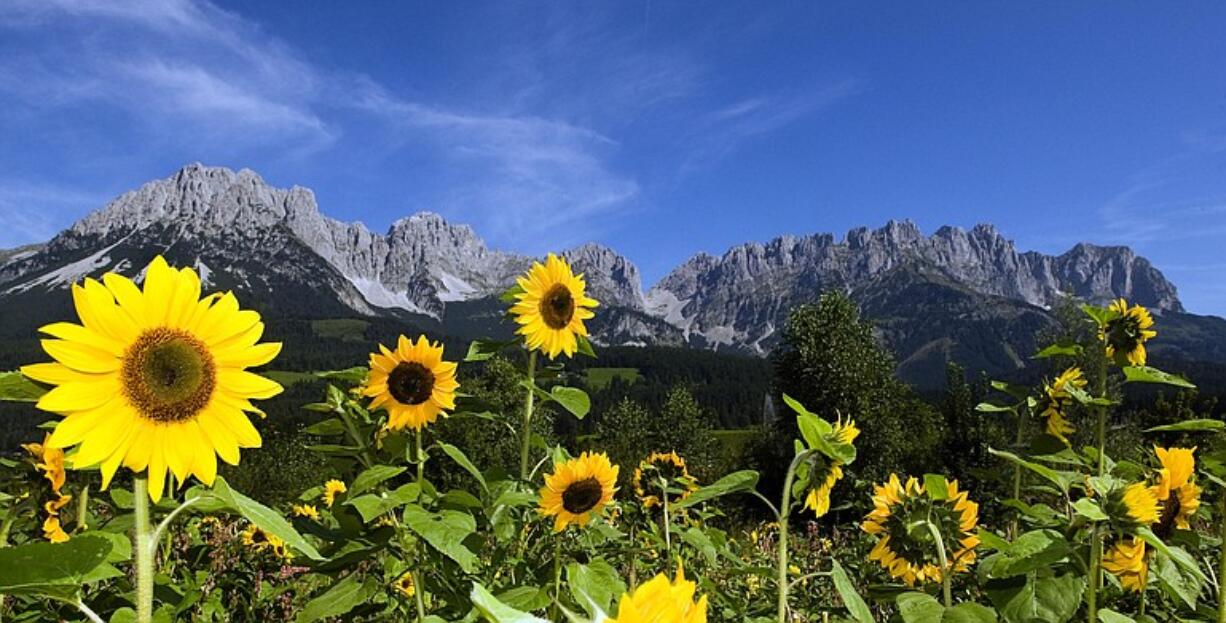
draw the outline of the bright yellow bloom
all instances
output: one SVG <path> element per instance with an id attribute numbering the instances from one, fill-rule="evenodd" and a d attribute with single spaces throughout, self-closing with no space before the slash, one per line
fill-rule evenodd
<path id="1" fill-rule="evenodd" d="M 287 559 L 292 559 L 293 555 L 284 541 L 277 536 L 260 529 L 255 524 L 251 524 L 241 533 L 242 542 L 256 551 L 270 551 L 280 558 Z"/>
<path id="2" fill-rule="evenodd" d="M 411 572 L 406 572 L 395 581 L 394 585 L 395 589 L 409 599 L 415 596 L 415 583 Z"/>
<path id="3" fill-rule="evenodd" d="M 334 503 L 336 498 L 339 494 L 347 492 L 347 487 L 344 482 L 336 479 L 331 479 L 324 484 L 324 490 L 322 498 L 326 505 L 331 508 Z"/>
<path id="4" fill-rule="evenodd" d="M 57 516 L 48 516 L 43 523 L 42 527 L 44 538 L 53 543 L 61 543 L 70 540 L 69 534 L 64 531 Z"/>
<path id="5" fill-rule="evenodd" d="M 1129 306 L 1125 299 L 1121 298 L 1111 303 L 1108 309 L 1118 316 L 1099 327 L 1099 336 L 1106 344 L 1106 354 L 1120 366 L 1142 366 L 1146 364 L 1147 355 L 1144 343 L 1158 334 L 1152 329 L 1154 322 L 1148 310 L 1139 305 Z"/>
<path id="6" fill-rule="evenodd" d="M 73 285 L 72 294 L 81 324 L 58 322 L 39 329 L 54 338 L 42 340 L 42 347 L 56 362 L 24 366 L 21 371 L 30 379 L 55 386 L 37 402 L 39 408 L 65 416 L 44 445 L 57 449 L 80 445 L 70 463 L 75 469 L 99 465 L 104 490 L 121 464 L 136 473 L 147 472 L 150 498 L 160 500 L 168 471 L 182 484 L 190 474 L 209 486 L 215 481 L 218 455 L 229 464 L 238 464 L 240 448 L 260 447 L 262 439 L 244 412 L 260 413 L 250 400 L 271 398 L 283 391 L 280 385 L 244 369 L 269 363 L 280 351 L 280 343 L 258 343 L 265 329 L 258 313 L 240 309 L 233 294 L 201 296 L 201 282 L 194 269 L 173 269 L 159 255 L 146 267 L 143 291 L 127 278 L 111 273 Z"/>
<path id="7" fill-rule="evenodd" d="M 295 516 L 309 518 L 314 520 L 318 520 L 320 516 L 317 508 L 313 505 L 306 504 L 300 505 L 294 504 L 296 505 L 292 505 L 292 511 Z"/>
<path id="8" fill-rule="evenodd" d="M 843 478 L 844 474 L 841 463 L 837 461 L 822 464 L 822 469 L 817 470 L 810 475 L 811 482 L 816 485 L 809 491 L 805 501 L 805 506 L 814 511 L 817 517 L 821 517 L 829 512 L 831 493 L 837 482 Z M 829 438 L 833 443 L 850 444 L 859 436 L 860 431 L 853 420 L 849 419 L 845 422 L 840 419 L 834 426 Z"/>
<path id="9" fill-rule="evenodd" d="M 545 477 L 545 486 L 539 490 L 539 511 L 542 515 L 554 517 L 554 530 L 559 533 L 569 525 L 586 526 L 593 513 L 599 513 L 612 499 L 616 491 L 615 485 L 620 468 L 611 464 L 605 453 L 591 454 L 584 452 L 581 456 L 554 466 L 554 472 Z"/>
<path id="10" fill-rule="evenodd" d="M 607 623 L 706 623 L 707 619 L 708 600 L 705 595 L 694 602 L 697 587 L 695 582 L 685 579 L 683 566 L 679 565 L 674 581 L 670 582 L 665 574 L 659 574 L 646 583 L 640 586 L 632 593 L 624 593 L 619 602 L 616 617 L 607 619 Z"/>
<path id="11" fill-rule="evenodd" d="M 636 467 L 632 480 L 633 487 L 644 508 L 651 508 L 661 504 L 659 479 L 663 479 L 668 487 L 680 489 L 679 493 L 670 493 L 668 500 L 671 504 L 687 498 L 699 488 L 697 480 L 689 473 L 686 462 L 674 450 L 668 453 L 654 452 Z"/>
<path id="12" fill-rule="evenodd" d="M 370 404 L 370 410 L 382 408 L 388 412 L 388 429 L 395 430 L 410 428 L 417 430 L 433 422 L 446 410 L 455 408 L 455 393 L 460 384 L 455 380 L 457 364 L 443 360 L 443 346 L 439 343 L 432 343 L 422 334 L 415 343 L 401 334 L 395 351 L 379 345 L 380 353 L 370 354 L 370 375 L 362 393 L 373 399 Z"/>
<path id="13" fill-rule="evenodd" d="M 1046 431 L 1051 435 L 1058 438 L 1067 445 L 1069 442 L 1067 436 L 1076 430 L 1067 419 L 1068 408 L 1073 402 L 1069 388 L 1080 389 L 1086 386 L 1087 382 L 1080 368 L 1072 367 L 1065 370 L 1050 383 L 1045 384 L 1040 414 L 1046 421 Z"/>
<path id="14" fill-rule="evenodd" d="M 975 548 L 981 543 L 977 534 L 978 504 L 969 500 L 967 492 L 959 490 L 957 481 L 946 481 L 947 498 L 935 500 L 913 476 L 904 485 L 896 474 L 891 474 L 888 482 L 875 486 L 873 498 L 874 510 L 869 513 L 861 524 L 862 530 L 879 538 L 867 559 L 877 562 L 893 576 L 912 586 L 918 583 L 941 581 L 943 574 L 935 546 L 921 533 L 914 533 L 910 524 L 916 517 L 927 518 L 936 524 L 949 551 L 948 563 L 954 573 L 966 571 L 976 558 Z"/>
<path id="15" fill-rule="evenodd" d="M 552 359 L 562 352 L 572 358 L 578 347 L 578 337 L 587 337 L 588 331 L 583 321 L 594 317 L 592 310 L 599 302 L 586 296 L 586 283 L 582 275 L 574 275 L 568 261 L 551 253 L 543 264 L 536 261 L 524 276 L 518 277 L 517 282 L 522 291 L 514 295 L 517 300 L 510 311 L 519 325 L 518 334 L 524 336 L 528 349 L 540 350 Z"/>
<path id="16" fill-rule="evenodd" d="M 1120 580 L 1125 589 L 1136 592 L 1142 592 L 1147 584 L 1148 569 L 1147 552 L 1145 543 L 1140 537 L 1132 537 L 1131 540 L 1118 540 L 1104 556 L 1102 562 L 1103 568 L 1117 576 Z"/>
<path id="17" fill-rule="evenodd" d="M 1160 507 L 1160 516 L 1156 530 L 1163 538 L 1174 528 L 1185 530 L 1190 529 L 1190 519 L 1199 509 L 1201 488 L 1192 481 L 1195 471 L 1194 448 L 1166 448 L 1155 447 L 1154 450 L 1162 467 L 1158 473 L 1158 482 L 1150 488 Z"/>
<path id="18" fill-rule="evenodd" d="M 1124 490 L 1122 499 L 1124 507 L 1129 518 L 1137 524 L 1145 526 L 1155 523 L 1159 520 L 1159 505 L 1154 490 L 1142 483 L 1134 483 L 1127 486 Z"/>
<path id="19" fill-rule="evenodd" d="M 35 443 L 23 444 L 23 448 L 27 450 L 32 456 L 36 467 L 44 472 L 44 477 L 49 481 L 54 492 L 59 493 L 65 482 L 66 478 L 64 463 L 64 453 L 62 449 L 49 447 L 46 443 L 51 434 L 45 434 L 43 443 Z"/>

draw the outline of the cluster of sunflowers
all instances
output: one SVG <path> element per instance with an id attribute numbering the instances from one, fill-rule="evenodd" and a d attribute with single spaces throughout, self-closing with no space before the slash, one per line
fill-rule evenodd
<path id="1" fill-rule="evenodd" d="M 243 517 L 242 544 L 288 568 L 329 584 L 303 607 L 302 621 L 364 613 L 367 618 L 520 622 L 558 620 L 618 623 L 705 623 L 714 600 L 739 604 L 731 620 L 799 622 L 819 615 L 796 607 L 794 590 L 830 577 L 835 595 L 820 613 L 843 612 L 860 623 L 876 619 L 859 590 L 875 574 L 895 584 L 875 613 L 893 603 L 904 621 L 1070 620 L 1084 605 L 1088 621 L 1125 620 L 1102 604 L 1104 572 L 1144 599 L 1152 565 L 1198 580 L 1205 575 L 1177 541 L 1195 523 L 1201 496 L 1193 447 L 1155 447 L 1157 470 L 1113 463 L 1105 454 L 1106 417 L 1116 400 L 1108 393 L 1108 363 L 1118 365 L 1126 382 L 1189 384 L 1147 366 L 1145 343 L 1157 335 L 1149 312 L 1123 301 L 1084 310 L 1097 325 L 1096 345 L 1059 345 L 1038 355 L 1079 359 L 1032 395 L 1023 388 L 993 385 L 1018 401 L 1007 406 L 981 405 L 981 411 L 1014 414 L 1018 425 L 1019 452 L 992 451 L 1014 465 L 1013 524 L 1003 535 L 980 526 L 980 506 L 957 481 L 934 473 L 915 478 L 893 474 L 872 489 L 871 509 L 860 523 L 870 564 L 857 586 L 828 545 L 829 571 L 800 567 L 790 556 L 789 522 L 801 508 L 820 518 L 831 515 L 834 492 L 855 461 L 860 430 L 851 418 L 824 419 L 784 394 L 799 431 L 778 503 L 758 492 L 756 471 L 735 472 L 703 487 L 677 452 L 659 448 L 639 463 L 628 480 L 638 503 L 628 507 L 616 501 L 622 469 L 596 448 L 573 456 L 561 447 L 549 448 L 531 433 L 534 413 L 549 401 L 581 418 L 591 404 L 583 391 L 563 385 L 561 364 L 538 367 L 538 358 L 594 354 L 586 325 L 598 304 L 564 258 L 552 254 L 531 266 L 504 296 L 518 338 L 513 342 L 474 344 L 463 361 L 481 361 L 510 348 L 524 356 L 523 411 L 518 426 L 472 407 L 440 342 L 400 335 L 393 347 L 380 344 L 362 369 L 322 373 L 320 378 L 348 380 L 349 392 L 329 384 L 327 401 L 306 407 L 330 415 L 306 432 L 344 442 L 317 446 L 343 473 L 302 493 L 286 517 L 230 488 L 217 461 L 236 466 L 242 449 L 259 448 L 263 440 L 248 415 L 264 416 L 254 403 L 280 394 L 281 384 L 248 370 L 271 363 L 282 345 L 264 342 L 260 314 L 241 309 L 233 293 L 203 294 L 199 274 L 156 257 L 145 270 L 143 288 L 115 273 L 73 285 L 72 296 L 80 322 L 47 324 L 42 347 L 54 361 L 22 367 L 24 376 L 48 387 L 36 407 L 63 416 L 43 442 L 25 447 L 50 484 L 41 531 L 64 561 L 94 561 L 43 588 L 21 590 L 71 604 L 92 621 L 104 620 L 86 604 L 80 586 L 113 577 L 97 569 L 130 559 L 133 567 L 131 619 L 145 623 L 155 618 L 154 587 L 163 540 L 180 514 L 226 513 Z M 706 525 L 708 501 L 731 494 L 755 495 L 773 515 L 768 539 L 753 531 L 753 547 L 771 552 L 771 566 L 740 564 L 750 598 L 773 588 L 774 611 L 717 593 L 722 562 L 738 558 L 717 546 L 727 535 Z M 481 468 L 433 432 L 440 417 L 482 417 L 508 427 L 519 438 L 519 475 Z M 71 532 L 59 518 L 69 501 L 65 469 L 98 469 L 102 491 L 111 487 L 121 466 L 131 473 L 131 499 L 113 493 L 107 516 L 126 518 L 110 531 L 90 525 L 88 487 L 82 487 Z M 472 478 L 479 489 L 439 492 L 425 477 L 430 455 L 445 455 Z M 1027 418 L 1033 413 L 1064 450 L 1020 456 Z M 1097 414 L 1097 444 L 1080 452 L 1072 444 L 1079 412 Z M 954 578 L 960 573 L 967 597 L 988 594 L 996 609 L 968 600 L 954 605 Z M 1015 602 L 1019 585 L 1039 603 L 1024 617 Z M 134 536 L 129 557 L 111 548 L 130 524 Z M 1028 495 L 1057 492 L 1064 514 Z M 1221 430 L 1204 422 L 1172 424 L 1169 431 Z M 652 578 L 639 584 L 636 572 L 645 559 Z M 1024 473 L 1044 484 L 1023 490 Z M 1082 367 L 1099 364 L 1097 377 L 1089 380 Z M 939 584 L 942 601 L 927 593 Z"/>

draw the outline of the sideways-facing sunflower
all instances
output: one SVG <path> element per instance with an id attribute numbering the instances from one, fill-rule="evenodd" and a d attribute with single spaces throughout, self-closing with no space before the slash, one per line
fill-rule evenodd
<path id="1" fill-rule="evenodd" d="M 831 493 L 835 485 L 844 475 L 841 463 L 827 458 L 816 463 L 809 475 L 810 482 L 813 486 L 806 497 L 805 506 L 813 511 L 817 517 L 821 517 L 829 512 L 831 501 Z M 833 443 L 848 444 L 853 443 L 860 433 L 853 420 L 849 419 L 845 422 L 840 419 L 834 426 L 829 438 Z"/>
<path id="2" fill-rule="evenodd" d="M 22 371 L 30 379 L 55 386 L 39 400 L 37 407 L 64 416 L 44 445 L 55 449 L 79 446 L 70 463 L 76 469 L 99 465 L 105 490 L 121 463 L 135 473 L 148 472 L 148 494 L 155 502 L 162 497 L 168 471 L 182 484 L 190 474 L 209 486 L 215 481 L 218 457 L 230 464 L 238 464 L 240 448 L 260 447 L 262 439 L 244 412 L 261 413 L 250 400 L 271 398 L 283 390 L 279 384 L 244 369 L 269 363 L 280 352 L 280 343 L 258 343 L 265 329 L 258 313 L 241 309 L 232 293 L 201 297 L 201 280 L 193 268 L 172 269 L 160 255 L 147 266 L 142 290 L 127 278 L 114 273 L 105 274 L 101 282 L 88 278 L 71 289 L 80 324 L 58 322 L 39 328 L 54 339 L 41 340 L 43 348 L 56 362 L 23 366 Z"/>
<path id="3" fill-rule="evenodd" d="M 608 623 L 707 623 L 708 598 L 704 595 L 694 602 L 697 587 L 695 582 L 685 579 L 683 565 L 679 564 L 675 578 L 671 583 L 665 574 L 659 574 L 630 593 L 623 594 L 619 601 L 616 616 L 605 620 Z"/>
<path id="4" fill-rule="evenodd" d="M 320 516 L 318 509 L 314 505 L 306 504 L 294 504 L 291 509 L 294 516 L 308 518 L 314 520 L 319 520 Z"/>
<path id="5" fill-rule="evenodd" d="M 1159 505 L 1159 518 L 1153 530 L 1161 538 L 1167 538 L 1175 528 L 1183 530 L 1190 530 L 1190 519 L 1199 509 L 1201 488 L 1193 482 L 1195 470 L 1194 448 L 1167 448 L 1155 447 L 1154 451 L 1162 467 L 1158 472 L 1158 482 L 1150 488 Z"/>
<path id="6" fill-rule="evenodd" d="M 1067 445 L 1069 444 L 1067 436 L 1076 430 L 1067 418 L 1069 408 L 1074 402 L 1069 390 L 1084 388 L 1088 383 L 1079 367 L 1070 367 L 1057 376 L 1051 383 L 1045 383 L 1044 390 L 1040 403 L 1040 414 L 1045 420 L 1047 433 L 1059 439 Z"/>
<path id="7" fill-rule="evenodd" d="M 1148 572 L 1148 560 L 1146 544 L 1140 537 L 1133 536 L 1129 539 L 1121 538 L 1116 541 L 1105 554 L 1102 561 L 1103 568 L 1117 576 L 1125 589 L 1136 592 L 1142 592 L 1147 584 Z"/>
<path id="8" fill-rule="evenodd" d="M 344 482 L 337 479 L 329 479 L 323 486 L 322 500 L 327 507 L 331 508 L 335 502 L 337 496 L 347 492 L 347 487 Z"/>
<path id="9" fill-rule="evenodd" d="M 620 468 L 611 464 L 605 453 L 591 454 L 584 452 L 580 457 L 555 465 L 553 473 L 546 476 L 545 485 L 539 492 L 539 511 L 543 516 L 554 516 L 554 532 L 560 532 L 569 525 L 586 526 L 593 513 L 599 513 L 612 499 L 616 491 L 615 486 Z"/>
<path id="10" fill-rule="evenodd" d="M 1116 317 L 1101 325 L 1099 331 L 1099 338 L 1105 342 L 1107 356 L 1120 366 L 1142 366 L 1146 364 L 1147 355 L 1144 343 L 1158 334 L 1152 329 L 1154 322 L 1147 309 L 1139 305 L 1129 307 L 1125 299 L 1121 298 L 1112 303 L 1108 309 L 1116 314 Z"/>
<path id="11" fill-rule="evenodd" d="M 668 453 L 654 452 L 636 467 L 632 480 L 635 493 L 640 499 L 644 509 L 662 505 L 660 480 L 664 482 L 668 493 L 667 499 L 670 505 L 687 498 L 699 488 L 697 481 L 688 471 L 687 463 L 674 450 Z"/>
<path id="12" fill-rule="evenodd" d="M 1139 527 L 1147 527 L 1157 522 L 1160 517 L 1160 506 L 1154 489 L 1144 483 L 1132 483 L 1122 488 L 1118 487 L 1106 493 L 1103 508 L 1118 530 L 1127 533 Z"/>
<path id="13" fill-rule="evenodd" d="M 540 350 L 552 359 L 561 352 L 572 358 L 578 347 L 578 337 L 587 337 L 588 331 L 583 322 L 595 316 L 591 309 L 598 306 L 598 302 L 586 296 L 586 283 L 582 274 L 575 275 L 566 260 L 550 253 L 544 263 L 535 262 L 524 276 L 516 279 L 520 291 L 514 295 L 517 301 L 509 311 L 520 326 L 516 333 L 524 337 L 527 348 Z"/>
<path id="14" fill-rule="evenodd" d="M 861 524 L 862 530 L 880 538 L 867 559 L 877 562 L 893 576 L 910 585 L 942 581 L 942 572 L 936 544 L 928 531 L 911 529 L 918 522 L 929 521 L 934 522 L 949 553 L 948 562 L 954 573 L 966 571 L 976 558 L 974 549 L 981 543 L 977 534 L 978 504 L 969 500 L 967 492 L 959 491 L 957 481 L 946 481 L 947 498 L 935 500 L 913 476 L 903 485 L 896 474 L 891 474 L 888 482 L 875 486 L 873 498 L 874 507 Z"/>
<path id="15" fill-rule="evenodd" d="M 391 430 L 410 428 L 417 430 L 434 422 L 446 410 L 455 408 L 455 393 L 460 384 L 455 380 L 457 364 L 443 360 L 443 346 L 439 343 L 432 343 L 422 334 L 414 344 L 402 334 L 394 351 L 379 344 L 380 353 L 370 354 L 370 376 L 362 391 L 364 395 L 373 398 L 369 406 L 371 410 L 382 408 L 388 412 L 387 428 Z"/>

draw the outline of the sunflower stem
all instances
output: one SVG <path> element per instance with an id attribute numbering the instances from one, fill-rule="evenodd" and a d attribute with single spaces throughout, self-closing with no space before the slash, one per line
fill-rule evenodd
<path id="1" fill-rule="evenodd" d="M 187 499 L 165 517 L 155 528 L 150 539 L 151 547 L 156 548 L 162 537 L 175 517 L 192 506 L 202 498 L 198 497 L 193 497 Z"/>
<path id="2" fill-rule="evenodd" d="M 1226 491 L 1224 489 L 1222 497 L 1218 520 L 1219 524 L 1219 536 L 1221 540 L 1220 549 L 1218 583 L 1218 614 L 1217 619 L 1218 623 L 1226 623 Z"/>
<path id="3" fill-rule="evenodd" d="M 671 572 L 671 522 L 669 505 L 667 491 L 667 487 L 664 481 L 661 479 L 661 502 L 663 510 L 664 531 L 666 547 L 666 571 Z"/>
<path id="4" fill-rule="evenodd" d="M 935 541 L 937 547 L 938 559 L 940 566 L 942 582 L 943 603 L 946 608 L 952 608 L 952 597 L 951 582 L 952 570 L 947 559 L 946 549 L 940 531 L 934 523 L 926 520 L 926 524 Z"/>
<path id="5" fill-rule="evenodd" d="M 560 600 L 561 571 L 562 549 L 562 535 L 555 535 L 555 546 L 553 576 L 553 602 L 551 608 L 551 620 L 558 620 L 558 608 Z"/>
<path id="6" fill-rule="evenodd" d="M 153 603 L 155 543 L 150 524 L 150 509 L 147 476 L 143 473 L 135 476 L 133 488 L 136 547 L 135 557 L 137 588 L 136 601 L 137 623 L 149 623 L 152 619 Z"/>
<path id="7" fill-rule="evenodd" d="M 81 599 L 77 599 L 74 604 L 92 623 L 105 623 L 105 621 L 95 612 L 84 603 Z"/>
<path id="8" fill-rule="evenodd" d="M 416 606 L 418 623 L 423 623 L 425 619 L 425 609 L 423 593 L 423 586 L 421 582 L 421 572 L 414 570 L 411 575 L 414 583 L 414 594 Z"/>
<path id="9" fill-rule="evenodd" d="M 1028 406 L 1024 406 L 1017 411 L 1017 427 L 1015 451 L 1020 451 L 1024 441 L 1024 427 L 1028 414 L 1029 410 Z M 1022 478 L 1022 469 L 1020 464 L 1014 464 L 1013 495 L 1013 499 L 1020 501 L 1020 494 Z M 1011 540 L 1016 538 L 1019 526 L 1018 513 L 1014 513 L 1011 523 L 1009 533 Z"/>
<path id="10" fill-rule="evenodd" d="M 1102 585 L 1101 568 L 1102 548 L 1103 544 L 1100 525 L 1096 523 L 1092 532 L 1092 537 L 1089 567 L 1089 588 L 1087 596 L 1088 623 L 1098 623 L 1098 594 Z M 1105 475 L 1105 444 L 1107 408 L 1100 405 L 1097 409 L 1097 455 L 1098 462 L 1097 473 L 1100 478 Z M 1104 346 L 1098 368 L 1098 374 L 1096 380 L 1096 394 L 1101 398 L 1105 398 L 1107 391 L 1107 360 L 1106 351 Z"/>
<path id="11" fill-rule="evenodd" d="M 415 455 L 417 484 L 421 487 L 424 479 L 424 468 L 425 462 L 422 447 L 422 428 L 418 427 L 415 431 Z"/>
<path id="12" fill-rule="evenodd" d="M 521 463 L 521 479 L 527 481 L 529 477 L 529 462 L 531 439 L 531 426 L 535 397 L 535 373 L 537 357 L 536 351 L 532 350 L 529 355 L 527 371 L 527 380 L 529 385 L 526 396 L 522 430 Z"/>
<path id="13" fill-rule="evenodd" d="M 777 579 L 778 598 L 777 609 L 777 623 L 786 623 L 787 619 L 788 599 L 788 521 L 792 504 L 791 491 L 796 470 L 801 461 L 808 456 L 806 452 L 801 452 L 796 455 L 789 466 L 785 478 L 781 503 L 778 514 L 779 535 L 778 552 Z"/>

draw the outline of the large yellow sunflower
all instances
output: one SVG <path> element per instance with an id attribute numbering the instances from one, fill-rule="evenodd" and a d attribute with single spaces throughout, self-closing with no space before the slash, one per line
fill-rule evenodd
<path id="1" fill-rule="evenodd" d="M 1121 298 L 1109 305 L 1109 310 L 1116 313 L 1116 317 L 1102 325 L 1099 330 L 1099 336 L 1106 344 L 1106 354 L 1120 366 L 1142 366 L 1146 364 L 1147 355 L 1144 343 L 1157 335 L 1156 331 L 1152 329 L 1154 322 L 1148 310 L 1139 305 L 1129 306 L 1125 299 Z"/>
<path id="2" fill-rule="evenodd" d="M 1040 414 L 1046 421 L 1046 431 L 1051 435 L 1058 438 L 1067 445 L 1069 442 L 1067 436 L 1076 430 L 1067 419 L 1069 405 L 1073 404 L 1073 399 L 1069 392 L 1070 388 L 1080 389 L 1086 386 L 1087 382 L 1080 368 L 1072 367 L 1065 370 L 1050 383 L 1045 384 L 1044 391 L 1040 406 Z"/>
<path id="3" fill-rule="evenodd" d="M 968 493 L 959 490 L 957 481 L 946 481 L 946 498 L 936 499 L 912 476 L 904 485 L 896 474 L 891 474 L 888 482 L 875 486 L 873 498 L 874 508 L 860 525 L 864 531 L 880 538 L 867 559 L 877 562 L 895 578 L 903 580 L 910 586 L 920 583 L 941 581 L 942 576 L 936 544 L 927 531 L 913 529 L 913 524 L 924 521 L 935 522 L 948 552 L 948 562 L 954 573 L 966 571 L 976 558 L 975 548 L 981 543 L 977 534 L 978 504 L 968 499 Z"/>
<path id="4" fill-rule="evenodd" d="M 1119 538 L 1104 556 L 1102 562 L 1102 567 L 1118 577 L 1125 589 L 1136 592 L 1142 592 L 1147 584 L 1148 568 L 1147 549 L 1144 541 L 1140 538 L 1135 536 L 1127 540 Z"/>
<path id="5" fill-rule="evenodd" d="M 518 278 L 517 283 L 522 291 L 515 294 L 517 300 L 510 311 L 520 326 L 517 333 L 523 336 L 528 349 L 539 349 L 553 359 L 561 352 L 572 357 L 578 347 L 578 337 L 587 337 L 588 333 L 583 321 L 594 317 L 591 309 L 598 305 L 597 301 L 585 295 L 586 283 L 582 274 L 575 275 L 566 260 L 550 253 L 544 264 L 535 262 L 525 275 Z"/>
<path id="6" fill-rule="evenodd" d="M 54 449 L 80 445 L 69 461 L 74 469 L 99 465 L 105 489 L 121 464 L 138 473 L 148 470 L 149 496 L 155 501 L 161 499 L 168 471 L 181 483 L 190 475 L 211 486 L 217 473 L 217 457 L 233 465 L 239 461 L 239 448 L 259 447 L 262 439 L 244 412 L 261 413 L 250 401 L 269 398 L 283 391 L 280 385 L 244 369 L 269 363 L 281 351 L 278 343 L 257 344 L 265 328 L 257 312 L 241 309 L 232 293 L 201 297 L 201 282 L 194 269 L 173 269 L 159 255 L 146 268 L 143 290 L 123 276 L 107 272 L 100 282 L 89 278 L 71 289 L 80 324 L 58 322 L 39 329 L 54 338 L 42 340 L 43 348 L 56 362 L 24 366 L 21 371 L 31 379 L 56 386 L 38 401 L 39 408 L 64 415 L 45 445 Z"/>
<path id="7" fill-rule="evenodd" d="M 591 454 L 584 452 L 580 457 L 555 465 L 553 473 L 546 476 L 545 485 L 539 492 L 539 512 L 545 516 L 554 516 L 554 532 L 560 532 L 570 525 L 586 526 L 593 513 L 599 513 L 612 499 L 616 491 L 615 487 L 620 467 L 612 465 L 605 453 Z"/>
<path id="8" fill-rule="evenodd" d="M 708 598 L 704 595 L 694 602 L 697 587 L 695 582 L 685 579 L 683 566 L 679 565 L 675 578 L 671 583 L 665 574 L 659 574 L 646 583 L 640 586 L 632 593 L 624 593 L 619 601 L 616 617 L 606 619 L 607 623 L 707 623 Z"/>
<path id="9" fill-rule="evenodd" d="M 816 466 L 810 476 L 810 481 L 813 485 L 806 497 L 805 506 L 813 511 L 817 517 L 821 517 L 829 512 L 833 487 L 842 479 L 844 473 L 840 462 L 827 459 Z M 849 420 L 845 422 L 840 419 L 834 426 L 829 438 L 836 443 L 849 444 L 853 443 L 860 433 L 853 420 Z"/>
<path id="10" fill-rule="evenodd" d="M 635 493 L 640 499 L 644 508 L 651 508 L 661 504 L 659 480 L 663 480 L 669 490 L 668 501 L 672 504 L 688 497 L 699 488 L 697 480 L 689 473 L 686 462 L 674 450 L 668 453 L 654 452 L 636 467 L 632 480 Z"/>
<path id="11" fill-rule="evenodd" d="M 1190 519 L 1199 509 L 1201 488 L 1192 481 L 1195 471 L 1194 448 L 1167 448 L 1155 447 L 1154 450 L 1162 466 L 1158 473 L 1158 482 L 1150 488 L 1159 505 L 1159 517 L 1155 530 L 1162 539 L 1170 534 L 1174 528 L 1185 530 L 1190 529 Z"/>
<path id="12" fill-rule="evenodd" d="M 410 428 L 417 430 L 435 421 L 444 409 L 455 409 L 455 393 L 460 384 L 455 380 L 457 364 L 443 360 L 443 345 L 432 343 L 422 334 L 415 343 L 401 334 L 395 351 L 379 345 L 381 353 L 372 353 L 370 357 L 370 376 L 363 390 L 364 395 L 374 398 L 369 406 L 372 410 L 382 408 L 388 412 L 388 429 L 395 430 Z"/>

